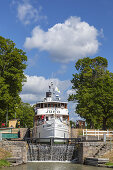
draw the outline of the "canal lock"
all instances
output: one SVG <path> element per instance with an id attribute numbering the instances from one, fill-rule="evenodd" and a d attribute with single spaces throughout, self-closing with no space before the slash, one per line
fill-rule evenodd
<path id="1" fill-rule="evenodd" d="M 32 143 L 28 143 L 28 150 L 27 157 L 28 161 L 70 161 L 77 160 L 77 148 L 75 143 L 73 144 L 65 143 L 67 144 L 58 144 L 50 143 L 46 144 Z"/>

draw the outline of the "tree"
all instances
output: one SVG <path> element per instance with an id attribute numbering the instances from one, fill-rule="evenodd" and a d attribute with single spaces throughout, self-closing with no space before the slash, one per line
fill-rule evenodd
<path id="1" fill-rule="evenodd" d="M 71 127 L 75 128 L 76 127 L 76 123 L 75 122 L 70 120 L 70 127 L 73 128 Z"/>
<path id="2" fill-rule="evenodd" d="M 113 127 L 113 73 L 110 73 L 107 69 L 108 64 L 107 59 L 106 59 L 102 57 L 97 57 L 93 59 L 91 59 L 89 57 L 82 59 L 78 60 L 75 66 L 76 70 L 80 73 L 77 73 L 73 74 L 72 85 L 73 83 L 72 89 L 76 90 L 76 94 L 73 94 L 69 96 L 69 101 L 74 101 L 76 100 L 78 104 L 77 103 L 76 112 L 83 118 L 85 118 L 87 123 L 90 128 L 100 128 L 104 129 L 108 128 Z"/>
<path id="3" fill-rule="evenodd" d="M 13 41 L 4 38 L 0 36 L 0 116 L 0 120 L 4 122 L 7 110 L 10 118 L 14 118 L 15 109 L 17 104 L 18 103 L 19 103 L 21 99 L 20 100 L 19 94 L 22 90 L 22 82 L 26 81 L 25 80 L 24 70 L 26 67 L 27 55 L 26 57 L 25 52 L 22 51 L 24 50 L 18 49 L 15 47 L 15 43 L 13 43 Z"/>
<path id="4" fill-rule="evenodd" d="M 33 126 L 34 110 L 32 106 L 29 105 L 31 104 L 21 102 L 20 103 L 16 109 L 15 114 L 16 112 L 16 118 L 20 120 L 20 127 L 24 127 L 23 128 L 25 127 L 32 128 Z"/>

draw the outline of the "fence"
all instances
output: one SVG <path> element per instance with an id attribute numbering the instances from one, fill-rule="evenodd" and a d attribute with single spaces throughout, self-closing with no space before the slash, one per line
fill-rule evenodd
<path id="1" fill-rule="evenodd" d="M 86 136 L 86 140 L 88 136 L 97 136 L 99 141 L 100 137 L 104 137 L 104 138 L 108 137 L 110 137 L 108 138 L 113 137 L 113 131 L 106 130 L 108 131 L 101 130 L 97 129 L 99 130 L 91 130 L 83 129 L 83 136 Z"/>
<path id="2" fill-rule="evenodd" d="M 0 128 L 0 140 L 5 139 L 13 139 L 18 138 L 18 135 L 19 129 L 15 128 Z"/>

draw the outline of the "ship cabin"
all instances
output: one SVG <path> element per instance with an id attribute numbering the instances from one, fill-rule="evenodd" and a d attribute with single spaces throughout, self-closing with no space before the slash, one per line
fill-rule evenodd
<path id="1" fill-rule="evenodd" d="M 39 126 L 38 125 L 46 123 L 47 121 L 51 121 L 53 119 L 57 119 L 67 124 L 69 123 L 69 115 L 67 107 L 67 102 L 53 101 L 43 101 L 45 102 L 40 102 L 36 104 L 35 119 L 34 121 L 35 125 L 35 126 Z"/>

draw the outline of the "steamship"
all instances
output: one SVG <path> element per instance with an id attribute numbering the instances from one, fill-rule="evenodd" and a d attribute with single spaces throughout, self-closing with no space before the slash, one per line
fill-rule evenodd
<path id="1" fill-rule="evenodd" d="M 43 101 L 39 102 L 36 103 L 35 113 L 34 120 L 33 137 L 36 138 L 69 138 L 69 115 L 67 107 L 67 102 L 65 102 L 61 101 L 59 95 L 55 95 L 59 92 L 60 92 L 58 88 L 53 86 L 53 85 L 52 81 L 51 84 L 49 87 L 49 89 L 47 93 L 46 91 L 46 96 Z"/>

